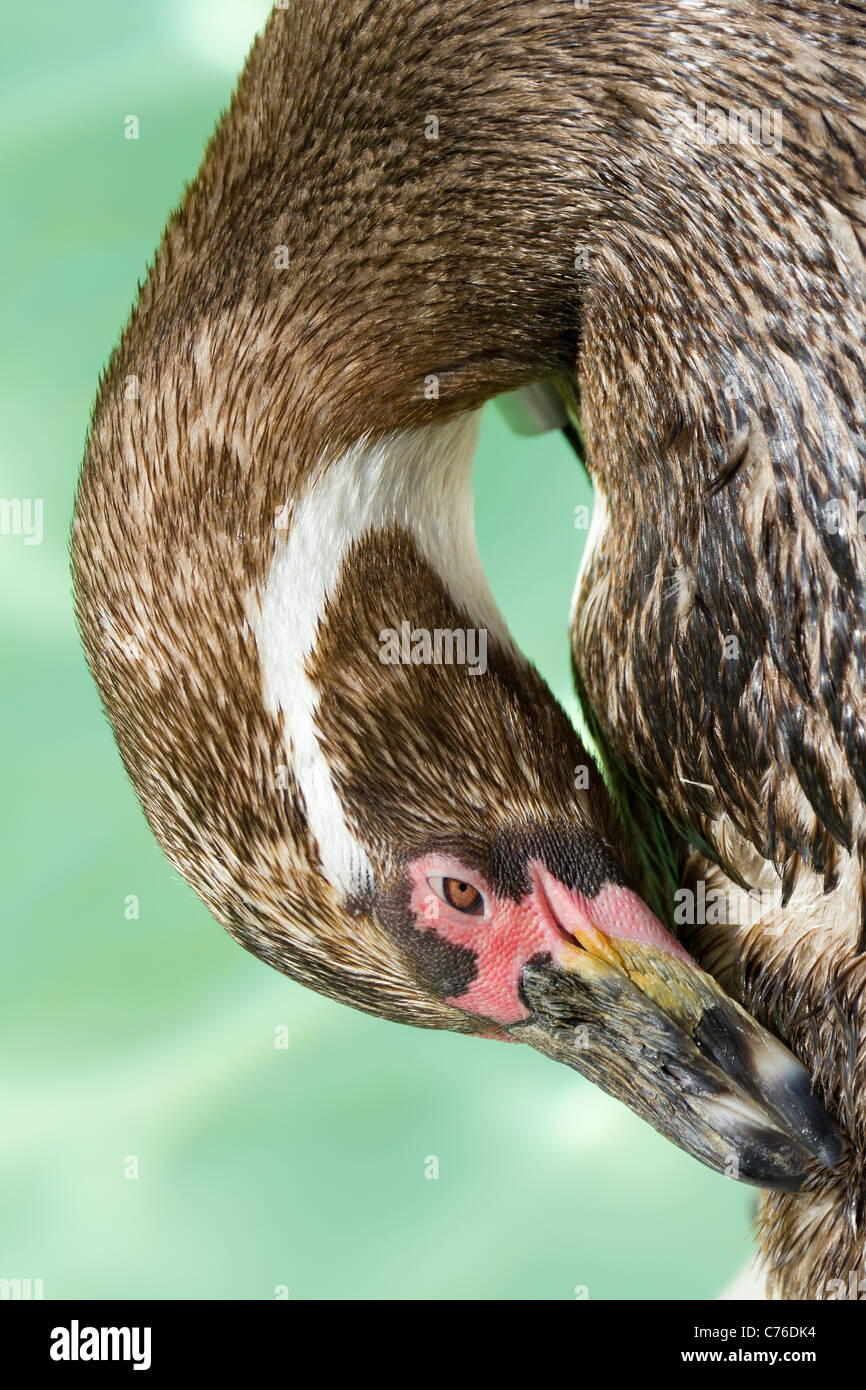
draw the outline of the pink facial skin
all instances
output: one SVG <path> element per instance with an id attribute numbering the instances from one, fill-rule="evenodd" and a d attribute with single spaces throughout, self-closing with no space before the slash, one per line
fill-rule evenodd
<path id="1" fill-rule="evenodd" d="M 419 930 L 433 930 L 446 942 L 472 950 L 476 956 L 477 974 L 467 992 L 446 1002 L 506 1027 L 530 1016 L 519 996 L 520 974 L 529 959 L 543 953 L 567 969 L 567 961 L 577 945 L 575 930 L 598 931 L 610 937 L 626 939 L 670 953 L 687 962 L 694 963 L 635 892 L 618 884 L 606 883 L 595 897 L 588 898 L 560 883 L 538 859 L 527 865 L 533 889 L 521 902 L 495 895 L 481 875 L 449 857 L 432 852 L 410 864 L 411 885 L 410 904 Z M 439 891 L 443 877 L 472 885 L 483 896 L 483 911 L 478 915 L 463 913 L 442 899 Z"/>

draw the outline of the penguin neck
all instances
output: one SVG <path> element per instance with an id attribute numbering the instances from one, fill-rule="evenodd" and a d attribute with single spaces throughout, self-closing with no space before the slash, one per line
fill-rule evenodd
<path id="1" fill-rule="evenodd" d="M 414 546 L 419 564 L 433 570 L 451 601 L 450 610 L 466 614 L 473 629 L 492 636 L 507 647 L 513 644 L 482 567 L 475 534 L 471 473 L 478 437 L 480 410 L 471 410 L 438 424 L 392 433 L 375 441 L 364 440 L 329 461 L 327 453 L 296 496 L 287 498 L 276 522 L 273 558 L 265 581 L 248 610 L 259 652 L 264 698 L 269 712 L 282 717 L 287 763 L 303 795 L 309 827 L 317 843 L 323 873 L 342 897 L 362 893 L 372 878 L 372 868 L 355 826 L 348 825 L 317 719 L 323 683 L 311 674 L 322 625 L 333 609 L 359 546 L 396 529 Z M 398 591 L 388 594 L 386 608 L 398 633 L 412 618 L 412 596 Z M 392 572 L 395 581 L 403 571 L 396 566 Z"/>

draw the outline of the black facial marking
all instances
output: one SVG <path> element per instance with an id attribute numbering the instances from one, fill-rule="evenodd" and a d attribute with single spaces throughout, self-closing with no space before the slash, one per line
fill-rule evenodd
<path id="1" fill-rule="evenodd" d="M 439 936 L 433 922 L 428 926 L 414 917 L 410 907 L 410 884 L 408 876 L 394 888 L 378 892 L 375 896 L 375 910 L 380 921 L 411 963 L 419 982 L 444 998 L 457 998 L 466 993 L 478 974 L 477 955 L 473 950 L 450 942 Z"/>
<path id="2" fill-rule="evenodd" d="M 606 883 L 630 886 L 627 876 L 609 848 L 597 835 L 571 825 L 555 825 L 502 832 L 491 845 L 489 869 L 490 883 L 495 892 L 519 901 L 531 890 L 527 866 L 530 861 L 540 859 L 551 874 L 567 888 L 579 892 L 588 898 L 595 898 Z"/>
<path id="3" fill-rule="evenodd" d="M 442 842 L 429 842 L 420 853 L 434 850 L 451 855 L 482 874 L 495 895 L 521 902 L 532 890 L 527 864 L 539 859 L 564 887 L 590 898 L 596 897 L 605 884 L 631 886 L 628 878 L 609 846 L 595 833 L 567 822 L 542 826 L 526 826 L 497 833 L 487 847 L 472 846 L 450 837 Z M 478 976 L 477 952 L 449 941 L 438 934 L 435 923 L 417 919 L 410 908 L 411 885 L 408 874 L 374 890 L 370 895 L 345 902 L 347 912 L 372 911 L 407 958 L 419 982 L 442 997 L 458 998 L 465 994 Z"/>
<path id="4" fill-rule="evenodd" d="M 458 998 L 467 992 L 478 973 L 476 953 L 469 948 L 456 945 L 440 937 L 433 926 L 422 930 L 410 924 L 397 929 L 395 938 L 406 954 L 413 962 L 419 980 L 445 998 Z"/>

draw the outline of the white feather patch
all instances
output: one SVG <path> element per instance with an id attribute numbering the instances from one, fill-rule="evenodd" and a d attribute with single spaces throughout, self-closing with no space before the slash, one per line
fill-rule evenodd
<path id="1" fill-rule="evenodd" d="M 397 522 L 415 537 L 420 554 L 434 567 L 454 601 L 468 612 L 475 626 L 484 627 L 504 643 L 512 642 L 482 568 L 475 535 L 471 481 L 472 462 L 477 444 L 480 412 L 472 411 L 443 424 L 392 434 L 376 442 L 359 444 L 331 463 L 323 461 L 303 495 L 286 501 L 284 534 L 278 527 L 274 556 L 264 589 L 249 609 L 263 672 L 265 699 L 271 712 L 282 711 L 287 743 L 287 761 L 303 793 L 309 826 L 317 842 L 324 874 L 341 894 L 356 891 L 372 874 L 368 858 L 347 823 L 314 722 L 320 694 L 307 674 L 307 661 L 315 650 L 319 622 L 327 602 L 337 591 L 344 558 L 355 541 Z M 400 595 L 394 594 L 395 624 L 412 615 L 400 613 Z"/>
<path id="2" fill-rule="evenodd" d="M 610 515 L 606 497 L 597 480 L 592 478 L 594 500 L 591 521 L 577 575 L 572 598 L 570 624 L 572 631 L 583 599 L 582 589 L 595 554 L 610 524 Z"/>

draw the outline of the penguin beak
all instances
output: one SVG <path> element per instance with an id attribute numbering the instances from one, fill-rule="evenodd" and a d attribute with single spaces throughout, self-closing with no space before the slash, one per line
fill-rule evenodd
<path id="1" fill-rule="evenodd" d="M 839 1132 L 812 1091 L 806 1070 L 785 1047 L 730 998 L 673 939 L 636 894 L 618 885 L 606 884 L 595 898 L 584 898 L 559 882 L 541 863 L 531 867 L 536 912 L 555 919 L 565 942 L 555 956 L 528 961 L 521 972 L 521 988 L 530 1016 L 506 1030 L 516 1039 L 571 1067 L 626 1104 L 670 1140 L 719 1173 L 768 1189 L 798 1191 L 814 1162 L 832 1168 L 839 1162 L 843 1148 Z"/>

